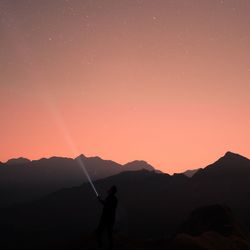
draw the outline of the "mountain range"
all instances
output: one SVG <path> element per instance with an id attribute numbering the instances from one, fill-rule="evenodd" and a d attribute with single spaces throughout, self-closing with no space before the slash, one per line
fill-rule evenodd
<path id="1" fill-rule="evenodd" d="M 170 175 L 146 170 L 126 171 L 95 181 L 94 183 L 99 194 L 104 197 L 107 189 L 114 184 L 118 186 L 118 195 L 119 203 L 117 215 L 116 231 L 127 235 L 131 238 L 152 239 L 169 237 L 177 232 L 179 227 L 193 210 L 199 207 L 210 206 L 217 204 L 228 207 L 239 219 L 240 223 L 250 226 L 250 217 L 249 213 L 250 207 L 250 160 L 245 157 L 228 151 L 225 155 L 212 164 L 198 171 L 191 177 L 181 174 Z M 26 243 L 25 248 L 32 249 L 29 244 L 35 244 L 38 250 L 38 241 L 42 249 L 48 245 L 38 237 L 42 234 L 44 239 L 54 239 L 55 244 L 59 243 L 58 238 L 70 241 L 74 241 L 83 234 L 87 234 L 95 230 L 101 213 L 101 207 L 89 183 L 85 183 L 81 185 L 63 189 L 48 195 L 38 200 L 27 203 L 17 204 L 6 209 L 2 208 L 0 212 L 1 226 L 1 231 L 8 236 L 10 231 L 13 238 L 18 237 L 25 232 L 33 232 L 34 236 L 33 241 Z"/>
<path id="2" fill-rule="evenodd" d="M 125 171 L 134 171 L 142 169 L 146 169 L 153 172 L 155 169 L 145 161 L 133 161 L 126 164 L 122 165 L 110 160 L 104 160 L 99 157 L 87 157 L 82 154 L 75 159 L 59 157 L 52 157 L 48 159 L 44 158 L 32 161 L 25 158 L 10 159 L 5 163 L 0 164 L 0 193 L 1 197 L 0 202 L 0 206 L 13 204 L 19 202 L 28 201 L 35 199 L 64 188 L 78 186 L 87 181 L 87 180 L 81 165 L 83 163 L 89 174 L 92 180 L 95 180 L 108 177 Z"/>

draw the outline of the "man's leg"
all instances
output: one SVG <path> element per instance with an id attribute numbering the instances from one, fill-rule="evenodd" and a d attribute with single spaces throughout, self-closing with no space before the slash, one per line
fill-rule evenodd
<path id="1" fill-rule="evenodd" d="M 102 248 L 102 238 L 105 227 L 103 223 L 100 223 L 99 227 L 98 225 L 97 233 L 97 237 L 98 249 L 101 250 Z"/>
<path id="2" fill-rule="evenodd" d="M 109 249 L 112 250 L 113 250 L 113 225 L 108 225 L 107 229 L 108 233 L 107 231 L 108 235 Z"/>

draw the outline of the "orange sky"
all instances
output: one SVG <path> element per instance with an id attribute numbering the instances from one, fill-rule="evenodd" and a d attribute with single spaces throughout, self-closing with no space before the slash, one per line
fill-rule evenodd
<path id="1" fill-rule="evenodd" d="M 76 0 L 60 1 L 38 0 L 34 1 L 22 0 L 1 0 L 0 5 L 0 136 L 1 140 L 0 161 L 5 161 L 10 158 L 22 156 L 34 159 L 55 155 L 75 157 L 79 152 L 89 156 L 98 155 L 105 159 L 111 159 L 120 163 L 141 159 L 168 173 L 179 172 L 189 168 L 203 167 L 230 150 L 250 158 L 250 1 L 246 0 L 203 1 L 193 0 L 127 0 Z"/>

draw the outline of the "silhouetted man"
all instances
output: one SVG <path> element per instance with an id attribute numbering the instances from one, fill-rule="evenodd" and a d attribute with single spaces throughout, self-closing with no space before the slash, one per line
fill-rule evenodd
<path id="1" fill-rule="evenodd" d="M 102 249 L 102 241 L 103 235 L 107 235 L 107 237 L 109 245 L 109 249 L 112 250 L 113 248 L 113 235 L 112 237 L 114 222 L 115 224 L 115 219 L 116 209 L 118 201 L 116 196 L 115 195 L 117 191 L 117 190 L 116 186 L 112 186 L 108 191 L 108 195 L 106 199 L 102 200 L 99 196 L 98 199 L 101 203 L 103 205 L 103 209 L 101 217 L 97 231 L 98 243 L 99 250 L 100 249 Z"/>

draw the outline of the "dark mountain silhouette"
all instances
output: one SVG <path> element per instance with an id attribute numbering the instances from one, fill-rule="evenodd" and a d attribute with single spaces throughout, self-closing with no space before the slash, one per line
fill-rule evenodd
<path id="1" fill-rule="evenodd" d="M 0 174 L 0 193 L 1 197 L 0 201 L 0 205 L 6 205 L 18 202 L 26 201 L 38 198 L 42 196 L 61 189 L 80 185 L 87 180 L 79 162 L 82 161 L 92 179 L 95 180 L 103 178 L 120 173 L 120 172 L 128 170 L 137 170 L 146 168 L 154 171 L 154 167 L 143 161 L 136 161 L 123 165 L 117 163 L 109 160 L 104 160 L 99 157 L 88 157 L 81 155 L 75 159 L 59 157 L 52 157 L 48 159 L 44 158 L 37 160 L 31 161 L 25 158 L 12 159 L 1 165 Z"/>
<path id="2" fill-rule="evenodd" d="M 223 203 L 235 208 L 239 212 L 243 214 L 247 215 L 246 207 L 249 205 L 246 200 L 250 193 L 250 160 L 245 157 L 239 155 L 231 152 L 227 152 L 226 154 L 214 163 L 210 165 L 205 168 L 198 171 L 191 179 L 190 188 L 189 192 L 193 194 L 192 197 L 197 206 L 200 206 L 205 204 L 218 203 L 218 202 Z M 244 208 L 243 204 L 248 204 Z"/>
<path id="3" fill-rule="evenodd" d="M 229 237 L 241 237 L 239 241 L 243 240 L 242 236 L 235 236 L 235 230 L 231 235 L 225 235 L 216 231 L 214 226 L 223 227 L 228 223 L 233 223 L 229 214 L 226 218 L 227 210 L 216 209 L 211 212 L 210 208 L 204 212 L 197 210 L 185 226 L 178 230 L 179 225 L 183 223 L 193 209 L 203 206 L 209 207 L 214 204 L 220 204 L 224 207 L 230 207 L 239 220 L 250 227 L 250 218 L 249 214 L 250 206 L 250 160 L 234 153 L 228 152 L 216 162 L 200 170 L 190 178 L 182 174 L 169 175 L 146 170 L 123 172 L 94 182 L 99 193 L 103 196 L 112 185 L 117 185 L 119 204 L 117 218 L 116 231 L 130 239 L 157 239 L 168 239 L 176 230 L 179 237 L 176 242 L 184 242 L 189 245 L 185 237 L 194 241 L 200 237 L 203 244 L 207 238 L 218 239 L 220 247 L 224 241 L 226 245 L 235 241 Z M 78 241 L 82 234 L 87 235 L 95 230 L 101 213 L 101 208 L 89 183 L 85 183 L 80 186 L 61 190 L 34 202 L 16 205 L 0 211 L 1 231 L 6 237 L 11 234 L 14 239 L 25 233 L 33 235 L 32 242 L 21 240 L 23 249 L 31 249 L 30 244 L 49 248 L 53 241 L 55 244 Z M 90 160 L 99 162 L 99 158 Z M 189 249 L 206 249 L 195 247 Z M 82 249 L 86 249 L 83 242 Z M 207 248 L 211 250 L 220 248 Z M 193 231 L 198 233 L 193 236 Z M 194 222 L 197 217 L 198 223 Z M 180 245 L 172 245 L 178 247 Z"/>
<path id="4" fill-rule="evenodd" d="M 217 176 L 227 176 L 233 173 L 241 175 L 241 174 L 250 172 L 249 165 L 250 167 L 250 160 L 247 158 L 238 154 L 233 153 L 228 151 L 225 155 L 212 164 L 203 169 L 201 169 L 194 175 L 199 176 L 211 176 L 215 174 Z"/>
<path id="5" fill-rule="evenodd" d="M 239 173 L 244 170 L 249 171 L 249 159 L 245 157 L 235 153 L 228 151 L 225 155 L 212 164 L 208 166 L 204 169 L 201 168 L 192 170 L 186 170 L 186 171 L 182 173 L 190 177 L 199 172 L 198 176 L 199 175 L 201 175 L 205 173 L 208 174 L 212 174 L 213 171 L 217 172 L 219 167 L 221 173 L 228 174 L 231 170 L 233 173 L 236 169 L 238 174 Z"/>

